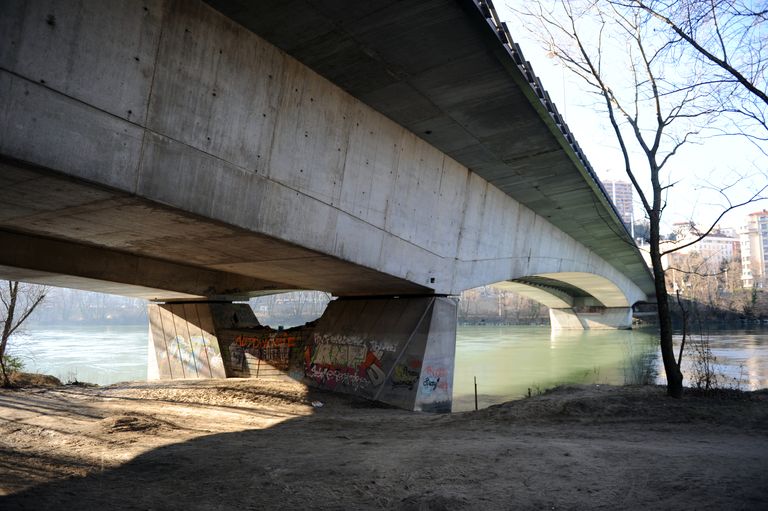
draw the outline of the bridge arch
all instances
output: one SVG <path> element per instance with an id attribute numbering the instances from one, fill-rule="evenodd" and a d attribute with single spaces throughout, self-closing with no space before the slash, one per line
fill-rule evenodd
<path id="1" fill-rule="evenodd" d="M 512 291 L 538 301 L 551 308 L 566 308 L 592 306 L 603 307 L 628 307 L 632 305 L 624 292 L 613 282 L 603 276 L 582 272 L 561 272 L 559 273 L 547 273 L 512 279 L 495 285 L 497 287 Z"/>
<path id="2" fill-rule="evenodd" d="M 632 319 L 632 307 L 637 300 L 624 291 L 614 282 L 604 276 L 585 272 L 553 272 L 514 278 L 493 284 L 495 288 L 511 291 L 549 307 L 552 330 L 577 329 L 631 329 Z"/>

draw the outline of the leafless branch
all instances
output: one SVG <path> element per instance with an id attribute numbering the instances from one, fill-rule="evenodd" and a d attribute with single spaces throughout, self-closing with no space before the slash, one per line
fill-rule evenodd
<path id="1" fill-rule="evenodd" d="M 746 200 L 735 204 L 731 203 L 726 194 L 723 194 L 729 205 L 721 211 L 717 217 L 704 232 L 691 241 L 662 252 L 661 254 L 665 255 L 676 252 L 699 242 L 710 234 L 719 223 L 724 216 L 731 211 L 749 204 L 768 199 L 768 197 L 762 194 L 768 190 L 768 185 L 765 185 L 759 190 Z"/>

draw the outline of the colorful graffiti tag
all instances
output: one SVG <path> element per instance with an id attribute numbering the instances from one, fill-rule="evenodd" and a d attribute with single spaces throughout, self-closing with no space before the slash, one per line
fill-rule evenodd
<path id="1" fill-rule="evenodd" d="M 230 362 L 232 367 L 238 370 L 245 370 L 246 358 L 246 353 L 261 360 L 278 369 L 286 371 L 290 369 L 290 361 L 291 349 L 303 345 L 301 333 L 288 331 L 267 331 L 262 334 L 238 335 L 229 346 Z"/>
<path id="2" fill-rule="evenodd" d="M 396 348 L 395 344 L 381 342 L 356 336 L 330 335 L 314 335 L 313 344 L 305 349 L 305 374 L 307 378 L 325 387 L 333 389 L 340 385 L 348 386 L 356 390 L 379 386 L 384 383 L 386 375 L 383 369 L 381 360 L 385 353 L 394 352 Z"/>
<path id="3" fill-rule="evenodd" d="M 419 360 L 415 360 L 407 364 L 397 364 L 394 369 L 391 380 L 392 388 L 407 388 L 408 390 L 412 390 L 419 379 L 421 363 Z"/>
<path id="4" fill-rule="evenodd" d="M 423 393 L 430 394 L 438 390 L 448 392 L 447 369 L 441 367 L 428 366 L 424 368 L 422 383 Z"/>
<path id="5" fill-rule="evenodd" d="M 166 350 L 161 353 L 157 363 L 164 364 L 171 362 L 174 367 L 181 368 L 182 373 L 175 377 L 195 378 L 202 377 L 206 378 L 214 376 L 210 365 L 220 360 L 220 356 L 203 336 L 195 335 L 186 338 L 180 334 L 165 340 Z"/>

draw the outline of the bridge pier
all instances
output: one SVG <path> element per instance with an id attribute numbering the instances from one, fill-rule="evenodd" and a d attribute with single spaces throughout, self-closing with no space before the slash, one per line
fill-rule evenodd
<path id="1" fill-rule="evenodd" d="M 571 308 L 550 308 L 550 321 L 552 330 L 609 329 L 631 329 L 632 325 L 632 307 L 606 307 L 598 310 L 588 311 L 584 311 Z"/>
<path id="2" fill-rule="evenodd" d="M 277 374 L 284 374 L 312 386 L 383 402 L 401 408 L 418 411 L 447 412 L 451 410 L 455 351 L 457 300 L 445 297 L 428 297 L 340 298 L 331 302 L 321 318 L 305 325 L 284 330 L 277 330 L 260 325 L 248 305 L 222 302 L 149 304 L 150 330 L 148 378 L 169 379 L 231 377 L 266 377 Z"/>

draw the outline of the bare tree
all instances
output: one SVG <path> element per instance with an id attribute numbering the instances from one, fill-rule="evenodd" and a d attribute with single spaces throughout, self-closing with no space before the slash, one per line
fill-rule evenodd
<path id="1" fill-rule="evenodd" d="M 687 144 L 704 142 L 727 110 L 711 101 L 712 93 L 722 86 L 722 80 L 710 78 L 695 66 L 696 62 L 690 57 L 691 44 L 680 36 L 668 37 L 659 32 L 654 14 L 625 1 L 583 2 L 560 0 L 545 7 L 542 3 L 531 4 L 526 11 L 516 11 L 526 19 L 535 21 L 549 53 L 585 83 L 606 115 L 619 148 L 625 172 L 637 193 L 649 223 L 649 248 L 658 308 L 660 346 L 669 396 L 682 396 L 683 376 L 674 352 L 672 323 L 663 256 L 696 243 L 708 235 L 727 212 L 761 198 L 766 186 L 762 187 L 744 201 L 731 201 L 728 193 L 732 185 L 717 188 L 725 204 L 716 220 L 688 243 L 664 251 L 661 244 L 662 215 L 675 182 L 671 163 Z"/>
<path id="2" fill-rule="evenodd" d="M 45 300 L 46 287 L 15 281 L 5 281 L 0 290 L 0 324 L 2 324 L 2 337 L 0 337 L 0 368 L 2 372 L 3 386 L 9 386 L 10 382 L 6 368 L 6 353 L 9 339 L 13 334 L 18 332 L 21 326 L 38 306 Z"/>
<path id="3" fill-rule="evenodd" d="M 756 142 L 757 147 L 766 152 L 761 142 L 768 140 L 768 121 L 766 114 L 768 99 L 768 5 L 750 0 L 614 0 L 624 6 L 643 11 L 659 21 L 669 32 L 669 36 L 678 38 L 686 43 L 710 82 L 717 85 L 713 97 L 725 111 L 737 115 L 740 122 L 734 123 L 739 133 Z"/>
<path id="4" fill-rule="evenodd" d="M 718 317 L 737 312 L 736 297 L 734 292 L 740 288 L 739 273 L 740 266 L 734 261 L 705 255 L 698 251 L 683 254 L 681 253 L 670 254 L 669 263 L 667 270 L 667 279 L 673 290 L 704 308 L 697 314 L 706 319 L 714 319 Z"/>

